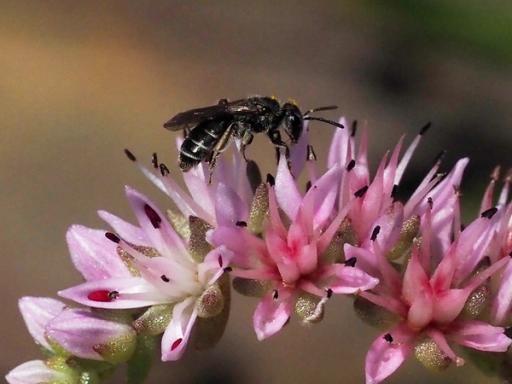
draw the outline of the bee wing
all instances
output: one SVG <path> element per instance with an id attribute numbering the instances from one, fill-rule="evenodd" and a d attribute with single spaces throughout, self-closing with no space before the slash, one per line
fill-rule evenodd
<path id="1" fill-rule="evenodd" d="M 187 111 L 179 113 L 165 123 L 163 126 L 168 129 L 172 131 L 178 131 L 187 128 L 192 128 L 196 126 L 201 122 L 205 120 L 216 118 L 223 115 L 231 113 L 227 109 L 227 104 L 219 104 L 217 105 L 194 109 Z"/>

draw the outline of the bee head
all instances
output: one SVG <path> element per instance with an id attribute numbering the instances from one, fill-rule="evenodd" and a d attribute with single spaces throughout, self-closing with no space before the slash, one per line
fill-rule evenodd
<path id="1" fill-rule="evenodd" d="M 292 143 L 296 143 L 300 137 L 302 133 L 303 129 L 303 116 L 300 110 L 296 104 L 288 102 L 284 104 L 282 108 L 285 132 L 289 137 Z"/>

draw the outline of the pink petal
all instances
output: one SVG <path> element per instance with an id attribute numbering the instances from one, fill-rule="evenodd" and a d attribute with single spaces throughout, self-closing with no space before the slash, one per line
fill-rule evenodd
<path id="1" fill-rule="evenodd" d="M 379 283 L 379 280 L 369 275 L 358 268 L 341 265 L 333 265 L 331 266 L 335 271 L 333 277 L 328 286 L 334 293 L 343 294 L 353 294 L 372 289 Z"/>
<path id="2" fill-rule="evenodd" d="M 453 321 L 460 314 L 471 291 L 466 289 L 451 289 L 436 294 L 434 301 L 434 310 L 433 317 L 436 322 L 443 324 L 447 324 Z"/>
<path id="3" fill-rule="evenodd" d="M 407 324 L 411 329 L 420 330 L 427 326 L 431 322 L 433 317 L 434 307 L 433 298 L 430 290 L 425 289 L 417 292 L 414 297 L 409 308 L 407 319 Z"/>
<path id="4" fill-rule="evenodd" d="M 159 292 L 142 278 L 132 277 L 130 278 L 114 278 L 88 282 L 63 290 L 58 292 L 59 296 L 87 306 L 98 308 L 127 309 L 130 308 L 138 308 L 157 304 L 168 303 L 168 299 Z M 108 293 L 113 293 L 109 296 L 113 299 L 108 300 Z M 104 299 L 100 298 L 103 294 Z"/>
<path id="5" fill-rule="evenodd" d="M 491 310 L 491 318 L 493 319 L 493 323 L 500 324 L 504 324 L 509 314 L 512 303 L 512 260 L 509 261 L 502 274 L 500 284 L 493 303 Z"/>
<path id="6" fill-rule="evenodd" d="M 405 271 L 403 281 L 402 294 L 405 300 L 410 303 L 413 303 L 417 296 L 422 295 L 426 291 L 430 292 L 430 286 L 428 277 L 419 260 L 418 256 L 419 250 L 417 246 L 413 246 L 412 254 Z"/>
<path id="7" fill-rule="evenodd" d="M 259 303 L 253 315 L 253 324 L 258 340 L 261 341 L 277 333 L 287 322 L 289 320 L 292 308 L 291 294 L 283 289 L 279 291 L 279 296 L 277 300 L 273 298 L 272 293 L 265 296 Z"/>
<path id="8" fill-rule="evenodd" d="M 191 262 L 183 240 L 176 233 L 172 228 L 165 216 L 156 206 L 156 205 L 144 196 L 130 187 L 126 187 L 126 194 L 139 223 L 154 248 L 163 256 L 176 259 L 183 263 L 190 264 Z"/>
<path id="9" fill-rule="evenodd" d="M 6 375 L 6 379 L 9 384 L 33 384 L 65 382 L 67 381 L 67 376 L 63 373 L 50 368 L 41 360 L 34 360 L 23 363 L 12 370 Z"/>
<path id="10" fill-rule="evenodd" d="M 291 173 L 297 177 L 299 176 L 303 169 L 306 162 L 307 152 L 307 146 L 309 143 L 309 135 L 308 122 L 305 122 L 303 131 L 297 143 L 290 148 L 290 158 L 289 158 L 291 165 Z"/>
<path id="11" fill-rule="evenodd" d="M 150 246 L 150 242 L 146 235 L 142 229 L 129 223 L 118 217 L 106 211 L 99 210 L 98 214 L 106 223 L 110 225 L 117 234 L 126 241 L 133 244 L 144 246 Z"/>
<path id="12" fill-rule="evenodd" d="M 505 335 L 505 329 L 501 327 L 496 327 L 481 321 L 464 321 L 458 323 L 456 328 L 449 333 L 449 337 L 458 344 L 475 349 L 483 351 L 496 352 L 506 352 L 512 341 L 510 338 Z"/>
<path id="13" fill-rule="evenodd" d="M 50 321 L 61 313 L 65 309 L 65 304 L 60 301 L 51 298 L 39 297 L 31 297 L 25 296 L 20 299 L 18 303 L 19 309 L 29 332 L 36 342 L 48 350 L 52 350 L 45 337 L 45 329 L 49 321 Z"/>
<path id="14" fill-rule="evenodd" d="M 248 207 L 234 190 L 229 186 L 219 182 L 216 192 L 215 208 L 217 221 L 217 226 L 226 225 L 226 226 L 233 225 L 239 221 L 247 221 L 248 217 Z"/>
<path id="15" fill-rule="evenodd" d="M 346 127 L 345 129 L 336 129 L 334 133 L 328 153 L 327 168 L 332 168 L 335 164 L 339 164 L 343 167 L 346 166 L 347 162 L 352 159 L 348 159 L 348 155 L 350 151 L 350 130 L 348 127 L 346 119 L 343 117 L 338 121 Z"/>
<path id="16" fill-rule="evenodd" d="M 190 335 L 192 329 L 197 317 L 197 313 L 194 308 L 195 302 L 195 298 L 189 298 L 175 305 L 173 309 L 172 319 L 163 335 L 161 345 L 161 357 L 162 361 L 175 361 L 181 358 L 181 357 L 185 351 Z"/>
<path id="17" fill-rule="evenodd" d="M 303 198 L 302 205 L 307 206 L 310 202 L 308 201 L 312 200 L 313 212 L 313 228 L 319 228 L 332 215 L 335 203 L 338 196 L 338 187 L 340 183 L 340 177 L 342 173 L 342 169 L 338 166 L 334 166 L 327 171 L 320 179 L 315 182 Z"/>
<path id="18" fill-rule="evenodd" d="M 105 231 L 92 229 L 78 225 L 74 225 L 69 228 L 66 237 L 71 257 L 76 269 L 83 275 L 86 280 L 98 280 L 113 277 L 130 277 L 130 273 L 117 253 L 117 245 L 105 237 Z"/>
<path id="19" fill-rule="evenodd" d="M 284 155 L 281 155 L 278 166 L 275 182 L 275 194 L 280 207 L 292 221 L 294 220 L 298 211 L 302 198 L 295 181 L 288 167 L 287 161 Z"/>
<path id="20" fill-rule="evenodd" d="M 413 343 L 416 335 L 403 325 L 400 325 L 389 333 L 392 339 L 391 343 L 385 339 L 386 334 L 380 335 L 372 344 L 366 356 L 365 368 L 366 374 L 366 384 L 376 384 L 381 382 L 398 369 L 411 353 L 413 348 Z"/>

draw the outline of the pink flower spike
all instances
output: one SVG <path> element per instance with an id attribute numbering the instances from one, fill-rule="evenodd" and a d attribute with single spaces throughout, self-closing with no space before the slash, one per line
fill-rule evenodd
<path id="1" fill-rule="evenodd" d="M 33 360 L 24 363 L 16 367 L 6 375 L 6 379 L 9 384 L 39 384 L 54 383 L 67 382 L 68 378 L 66 374 L 50 368 L 41 360 Z"/>
<path id="2" fill-rule="evenodd" d="M 35 341 L 46 349 L 50 351 L 53 350 L 45 338 L 45 329 L 48 323 L 65 309 L 65 304 L 55 299 L 42 297 L 31 297 L 25 296 L 20 299 L 18 303 L 19 309 L 29 332 Z"/>
<path id="3" fill-rule="evenodd" d="M 365 368 L 366 384 L 377 384 L 381 382 L 389 376 L 401 366 L 404 361 L 408 358 L 412 351 L 415 338 L 415 334 L 409 330 L 406 326 L 401 325 L 392 330 L 391 332 L 380 335 L 372 344 L 366 356 Z"/>
<path id="4" fill-rule="evenodd" d="M 48 338 L 57 343 L 73 355 L 82 358 L 94 360 L 104 360 L 104 349 L 108 348 L 109 344 L 121 341 L 133 347 L 135 342 L 136 334 L 133 328 L 128 325 L 103 319 L 87 310 L 81 309 L 66 309 L 58 316 L 48 323 L 46 330 L 46 334 Z"/>

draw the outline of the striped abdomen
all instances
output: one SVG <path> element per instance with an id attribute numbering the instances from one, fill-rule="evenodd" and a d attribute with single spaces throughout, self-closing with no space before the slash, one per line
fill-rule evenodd
<path id="1" fill-rule="evenodd" d="M 229 118 L 228 119 L 216 120 L 207 120 L 194 127 L 185 139 L 180 149 L 180 167 L 183 171 L 187 171 L 194 166 L 204 160 L 208 161 L 216 144 L 218 143 L 224 133 L 231 123 L 233 119 Z"/>

